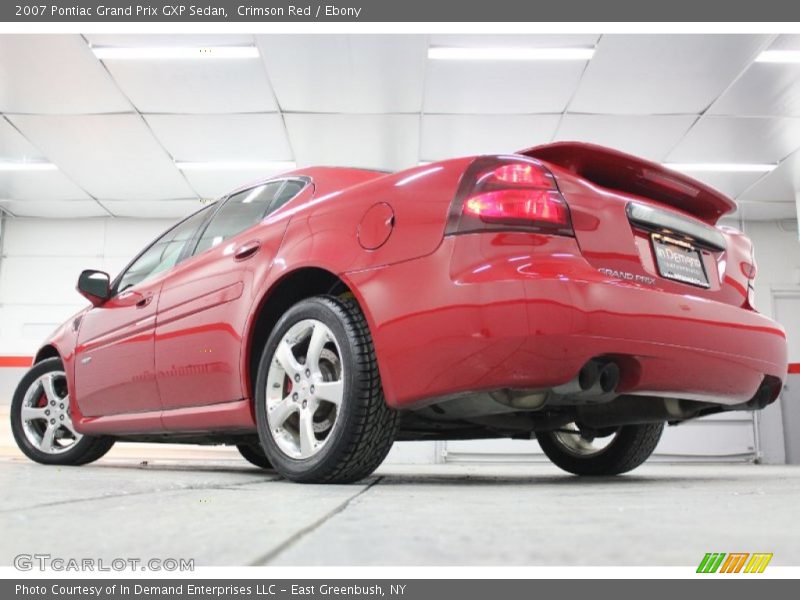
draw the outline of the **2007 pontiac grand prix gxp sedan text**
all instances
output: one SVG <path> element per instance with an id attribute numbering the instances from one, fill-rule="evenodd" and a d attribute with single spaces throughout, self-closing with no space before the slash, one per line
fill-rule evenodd
<path id="1" fill-rule="evenodd" d="M 29 458 L 45 464 L 76 465 L 99 459 L 117 441 L 156 441 L 236 445 L 246 460 L 300 482 L 349 482 L 367 476 L 381 463 L 395 440 L 441 440 L 506 437 L 537 440 L 548 457 L 564 470 L 583 475 L 610 475 L 632 470 L 652 453 L 665 425 L 721 411 L 760 409 L 777 399 L 787 372 L 786 335 L 780 326 L 756 312 L 752 299 L 756 269 L 751 242 L 740 231 L 715 224 L 736 205 L 718 191 L 659 165 L 598 146 L 558 142 L 512 154 L 447 160 L 392 174 L 352 168 L 303 168 L 236 191 L 183 220 L 145 248 L 114 281 L 100 271 L 83 271 L 77 288 L 92 304 L 62 325 L 39 351 L 14 396 L 11 417 L 16 443 Z"/>

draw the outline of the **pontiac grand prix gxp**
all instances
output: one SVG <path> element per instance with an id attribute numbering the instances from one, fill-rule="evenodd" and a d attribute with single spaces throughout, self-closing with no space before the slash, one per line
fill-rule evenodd
<path id="1" fill-rule="evenodd" d="M 354 168 L 304 168 L 242 188 L 186 218 L 145 248 L 113 281 L 105 272 L 83 271 L 76 287 L 92 304 L 62 325 L 39 351 L 13 397 L 11 422 L 18 445 L 29 458 L 45 464 L 78 465 L 99 459 L 117 441 L 175 442 L 235 445 L 248 461 L 299 482 L 350 482 L 367 476 L 381 463 L 395 440 L 442 440 L 488 438 L 536 439 L 557 466 L 580 475 L 612 475 L 635 469 L 653 452 L 665 425 L 722 411 L 760 409 L 777 399 L 787 372 L 786 338 L 781 327 L 753 309 L 753 287 L 756 268 L 751 241 L 739 231 L 716 223 L 736 205 L 716 190 L 662 166 L 605 148 L 578 143 L 555 143 L 511 154 L 460 158 L 421 166 L 394 174 Z"/>

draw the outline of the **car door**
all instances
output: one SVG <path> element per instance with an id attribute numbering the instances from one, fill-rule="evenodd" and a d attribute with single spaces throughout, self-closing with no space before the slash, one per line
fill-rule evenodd
<path id="1" fill-rule="evenodd" d="M 272 181 L 231 195 L 215 213 L 195 242 L 191 258 L 179 266 L 162 288 L 156 326 L 155 359 L 160 396 L 165 410 L 235 401 L 245 397 L 240 370 L 243 331 L 252 300 L 252 284 L 257 277 L 269 268 L 279 248 L 288 219 L 278 219 L 272 224 L 268 221 L 256 228 L 270 214 L 301 192 L 308 185 L 304 179 L 291 178 Z"/>
<path id="2" fill-rule="evenodd" d="M 76 349 L 75 384 L 77 401 L 84 416 L 99 416 L 160 410 L 161 404 L 155 374 L 154 351 L 154 338 L 157 308 L 162 287 L 170 271 L 180 260 L 187 242 L 192 239 L 209 213 L 206 207 L 171 229 L 146 248 L 123 272 L 114 283 L 112 297 L 103 304 L 88 311 L 82 318 Z"/>

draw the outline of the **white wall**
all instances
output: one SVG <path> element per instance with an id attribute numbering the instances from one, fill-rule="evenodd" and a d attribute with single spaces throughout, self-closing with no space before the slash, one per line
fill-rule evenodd
<path id="1" fill-rule="evenodd" d="M 800 242 L 798 238 L 797 221 L 765 222 L 745 222 L 744 231 L 753 240 L 758 268 L 756 283 L 756 306 L 759 311 L 773 317 L 772 296 L 773 290 L 800 290 Z"/>
<path id="2" fill-rule="evenodd" d="M 81 269 L 92 268 L 104 270 L 114 275 L 146 244 L 170 225 L 171 221 L 148 219 L 117 219 L 105 218 L 73 220 L 9 218 L 5 220 L 0 267 L 0 355 L 30 355 L 55 327 L 87 303 L 74 289 Z"/>
<path id="3" fill-rule="evenodd" d="M 759 311 L 783 322 L 790 342 L 790 362 L 800 361 L 797 349 L 800 345 L 799 334 L 793 326 L 797 318 L 792 319 L 800 310 L 800 246 L 798 239 L 797 221 L 784 222 L 745 222 L 744 230 L 754 243 L 758 268 L 756 283 L 756 306 Z M 783 463 L 786 455 L 785 449 L 783 409 L 799 398 L 800 394 L 797 390 L 799 375 L 793 375 L 789 384 L 794 390 L 785 390 L 782 402 L 777 402 L 756 414 L 761 461 L 768 463 Z M 779 304 L 781 308 L 780 313 L 776 309 Z M 796 430 L 793 435 L 800 435 Z"/>

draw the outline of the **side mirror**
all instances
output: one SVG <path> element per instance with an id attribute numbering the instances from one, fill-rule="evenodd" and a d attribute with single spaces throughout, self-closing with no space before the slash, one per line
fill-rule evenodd
<path id="1" fill-rule="evenodd" d="M 91 302 L 93 306 L 98 306 L 105 302 L 110 296 L 110 276 L 105 272 L 94 270 L 85 270 L 80 273 L 76 290 Z"/>

